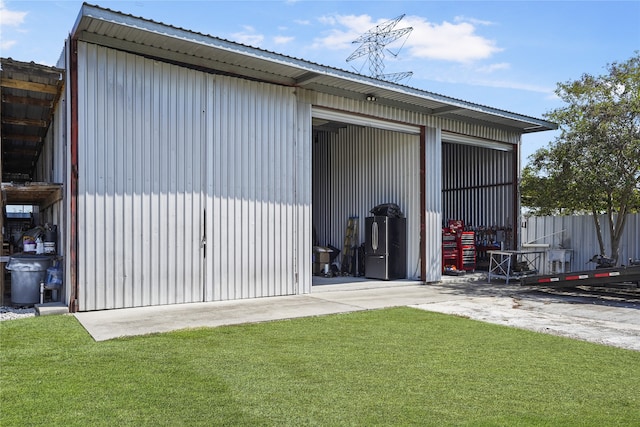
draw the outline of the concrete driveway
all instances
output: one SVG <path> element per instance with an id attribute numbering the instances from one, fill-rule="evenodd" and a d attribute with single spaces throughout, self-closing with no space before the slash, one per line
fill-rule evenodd
<path id="1" fill-rule="evenodd" d="M 595 292 L 581 290 L 551 291 L 540 288 L 525 288 L 513 283 L 506 285 L 500 282 L 487 283 L 483 273 L 460 277 L 445 277 L 441 283 L 427 285 L 411 281 L 374 281 L 350 278 L 325 279 L 315 278 L 312 294 L 233 301 L 171 305 L 76 313 L 76 317 L 96 341 L 100 341 L 125 336 L 141 335 L 190 328 L 219 326 L 342 313 L 399 306 L 408 306 L 507 326 L 516 327 L 640 351 L 640 291 L 636 289 L 617 289 L 611 292 Z"/>

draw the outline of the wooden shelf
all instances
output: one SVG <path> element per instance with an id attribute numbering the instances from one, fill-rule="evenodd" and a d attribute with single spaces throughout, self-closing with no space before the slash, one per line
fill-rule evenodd
<path id="1" fill-rule="evenodd" d="M 63 191 L 62 193 L 63 185 L 54 183 L 2 183 L 1 189 L 2 193 L 2 201 L 4 205 L 33 205 L 38 206 L 43 209 L 62 199 Z"/>

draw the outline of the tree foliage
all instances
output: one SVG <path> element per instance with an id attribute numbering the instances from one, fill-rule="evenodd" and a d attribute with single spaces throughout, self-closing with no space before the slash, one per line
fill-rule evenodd
<path id="1" fill-rule="evenodd" d="M 614 63 L 607 66 L 608 74 L 593 76 L 585 74 L 578 80 L 557 84 L 556 93 L 567 105 L 547 113 L 546 118 L 559 124 L 560 134 L 548 147 L 536 151 L 523 171 L 522 188 L 522 204 L 537 214 L 547 215 L 581 213 L 592 214 L 596 223 L 601 254 L 606 253 L 598 217 L 606 213 L 611 239 L 611 256 L 617 260 L 619 252 L 619 243 L 625 224 L 626 214 L 640 210 L 640 53 L 636 52 L 634 56 L 624 63 Z"/>

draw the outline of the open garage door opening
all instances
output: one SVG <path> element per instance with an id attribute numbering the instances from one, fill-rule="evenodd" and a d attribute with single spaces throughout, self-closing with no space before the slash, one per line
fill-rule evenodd
<path id="1" fill-rule="evenodd" d="M 517 145 L 502 143 L 443 132 L 442 139 L 442 201 L 443 223 L 443 269 L 462 270 L 487 270 L 489 266 L 488 251 L 515 249 L 517 240 L 516 230 L 514 226 L 518 224 L 519 202 L 517 189 L 518 173 L 518 154 Z"/>
<path id="2" fill-rule="evenodd" d="M 322 109 L 313 108 L 312 173 L 312 210 L 314 250 L 313 285 L 368 280 L 420 280 L 420 127 Z M 374 212 L 387 218 L 378 224 Z"/>

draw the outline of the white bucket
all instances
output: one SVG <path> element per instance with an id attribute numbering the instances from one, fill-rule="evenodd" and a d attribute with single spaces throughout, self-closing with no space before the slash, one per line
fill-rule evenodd
<path id="1" fill-rule="evenodd" d="M 25 252 L 36 252 L 36 243 L 34 242 L 28 242 L 30 243 L 24 242 L 23 247 L 24 245 L 23 250 Z"/>

